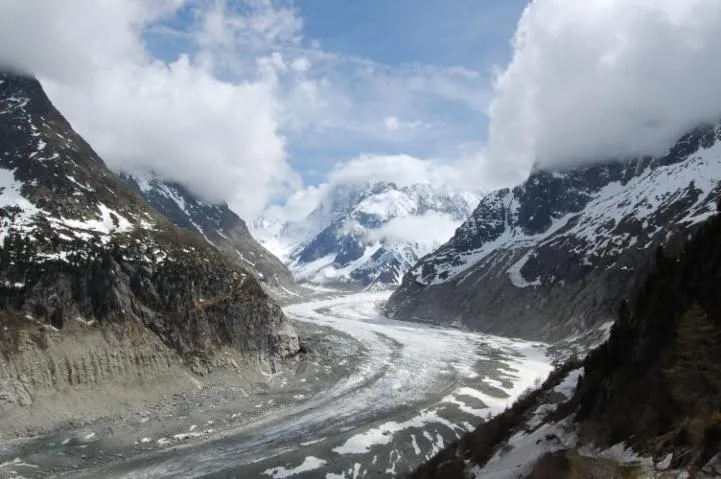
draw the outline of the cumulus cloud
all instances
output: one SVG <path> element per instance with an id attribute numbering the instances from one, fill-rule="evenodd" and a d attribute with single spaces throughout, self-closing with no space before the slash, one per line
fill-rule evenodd
<path id="1" fill-rule="evenodd" d="M 379 240 L 383 239 L 398 240 L 406 242 L 422 241 L 440 244 L 445 242 L 452 237 L 457 227 L 460 226 L 460 222 L 454 219 L 452 216 L 438 213 L 430 213 L 420 216 L 410 216 L 394 218 L 377 230 L 372 232 L 372 238 Z"/>
<path id="2" fill-rule="evenodd" d="M 400 187 L 421 183 L 432 183 L 436 188 L 452 191 L 467 189 L 474 189 L 472 185 L 466 184 L 462 169 L 457 164 L 433 160 L 421 159 L 407 155 L 362 155 L 344 163 L 339 163 L 328 175 L 328 183 L 332 185 L 341 184 L 363 184 L 379 181 L 396 183 Z"/>
<path id="3" fill-rule="evenodd" d="M 259 82 L 234 85 L 221 82 L 206 72 L 191 65 L 185 56 L 169 65 L 158 65 L 130 68 L 110 74 L 100 74 L 98 81 L 84 89 L 50 84 L 49 89 L 59 105 L 74 119 L 77 129 L 88 137 L 94 146 L 113 168 L 130 172 L 148 170 L 186 185 L 207 200 L 216 201 L 230 200 L 239 212 L 246 214 L 259 211 L 294 178 L 285 160 L 284 140 L 278 135 L 272 86 Z"/>
<path id="4" fill-rule="evenodd" d="M 721 115 L 721 63 L 717 60 L 721 39 L 721 2 L 710 0 L 535 0 L 527 6 L 518 25 L 513 44 L 514 52 L 511 64 L 497 77 L 494 99 L 491 103 L 489 137 L 485 166 L 492 176 L 513 178 L 537 164 L 541 167 L 560 167 L 611 158 L 663 154 L 676 139 L 700 122 L 717 120 Z"/>
<path id="5" fill-rule="evenodd" d="M 61 79 L 67 81 L 82 82 L 99 69 L 111 67 L 119 59 L 141 63 L 146 57 L 139 38 L 140 31 L 145 24 L 173 12 L 182 4 L 182 0 L 157 0 L 146 2 L 139 0 L 111 0 L 103 2 L 90 2 L 86 0 L 66 0 L 59 2 L 44 0 L 0 0 L 0 66 L 13 67 L 28 73 Z"/>
<path id="6" fill-rule="evenodd" d="M 322 184 L 299 189 L 288 198 L 284 205 L 273 205 L 262 215 L 280 222 L 302 222 L 318 205 L 331 210 L 335 190 L 339 187 L 351 190 L 355 187 L 364 188 L 369 185 L 381 182 L 393 182 L 399 187 L 428 183 L 440 191 L 451 193 L 463 193 L 472 192 L 476 194 L 480 191 L 478 179 L 473 172 L 471 161 L 476 162 L 475 158 L 460 160 L 456 162 L 445 162 L 437 160 L 416 158 L 408 155 L 372 155 L 366 154 L 336 165 L 327 175 L 325 180 Z M 446 225 L 445 218 L 431 218 L 417 227 L 428 225 L 430 221 L 436 220 L 439 227 Z M 444 237 L 449 228 L 441 228 Z M 400 228 L 391 227 L 393 231 L 400 232 Z"/>
<path id="7" fill-rule="evenodd" d="M 210 201 L 228 200 L 241 215 L 251 216 L 263 209 L 268 202 L 299 182 L 286 160 L 286 143 L 279 130 L 276 68 L 283 59 L 261 50 L 259 46 L 277 42 L 293 42 L 299 25 L 290 9 L 274 10 L 272 2 L 249 2 L 245 16 L 230 13 L 225 1 L 141 0 L 62 0 L 0 0 L 0 65 L 38 75 L 54 102 L 113 168 L 125 170 L 151 169 L 160 175 L 182 183 Z M 180 7 L 192 9 L 198 22 L 185 32 L 194 49 L 167 63 L 153 58 L 146 49 L 142 36 L 148 28 L 177 13 Z M 245 47 L 252 55 L 232 61 L 232 52 Z M 222 80 L 232 70 L 234 81 Z"/>

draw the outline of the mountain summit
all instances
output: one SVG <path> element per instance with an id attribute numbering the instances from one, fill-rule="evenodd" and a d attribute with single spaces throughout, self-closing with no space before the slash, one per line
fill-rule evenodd
<path id="1" fill-rule="evenodd" d="M 398 285 L 403 275 L 418 259 L 431 252 L 452 235 L 454 230 L 468 216 L 479 199 L 478 194 L 446 192 L 427 183 L 401 186 L 391 182 L 371 182 L 363 184 L 342 183 L 331 187 L 319 204 L 302 222 L 280 223 L 264 217 L 253 224 L 254 233 L 268 248 L 272 249 L 288 263 L 297 280 L 326 285 L 377 287 L 386 287 Z"/>

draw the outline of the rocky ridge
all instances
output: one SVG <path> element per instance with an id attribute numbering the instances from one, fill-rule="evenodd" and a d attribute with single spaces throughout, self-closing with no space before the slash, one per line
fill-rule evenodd
<path id="1" fill-rule="evenodd" d="M 121 380 L 136 385 L 160 376 L 173 383 L 173 370 L 188 370 L 205 375 L 217 367 L 244 364 L 270 372 L 299 350 L 297 335 L 280 310 L 248 271 L 228 263 L 218 249 L 198 236 L 177 227 L 153 209 L 114 174 L 53 106 L 36 79 L 5 73 L 0 75 L 0 222 L 0 314 L 2 320 L 0 372 L 0 405 L 6 414 L 19 414 L 17 409 L 49 395 L 62 395 L 68 386 L 98 389 Z M 94 337 L 87 344 L 79 338 Z"/>
<path id="2" fill-rule="evenodd" d="M 700 126 L 684 136 L 662 157 L 614 161 L 562 171 L 534 171 L 526 182 L 512 189 L 503 189 L 487 195 L 450 241 L 420 261 L 406 274 L 400 287 L 389 300 L 387 313 L 397 319 L 409 319 L 455 324 L 492 333 L 536 339 L 554 340 L 582 334 L 613 319 L 617 307 L 628 291 L 636 274 L 644 269 L 655 246 L 681 241 L 701 222 L 713 214 L 715 201 L 721 192 L 721 124 Z"/>
<path id="3" fill-rule="evenodd" d="M 231 261 L 254 274 L 257 280 L 274 296 L 284 296 L 293 295 L 297 287 L 291 273 L 283 263 L 253 238 L 245 222 L 224 203 L 214 203 L 205 201 L 180 184 L 160 178 L 150 173 L 141 173 L 129 174 L 121 173 L 120 177 L 139 194 L 157 211 L 168 218 L 175 224 L 202 237 L 215 246 Z"/>
<path id="4" fill-rule="evenodd" d="M 557 369 L 541 387 L 522 396 L 511 408 L 486 422 L 422 466 L 410 478 L 507 478 L 514 477 L 545 478 L 609 477 L 712 478 L 721 476 L 721 423 L 718 412 L 721 407 L 721 370 L 717 367 L 721 356 L 721 304 L 718 293 L 721 282 L 721 215 L 717 214 L 702 224 L 677 252 L 657 248 L 648 272 L 637 276 L 634 290 L 620 306 L 609 339 L 592 351 L 582 360 L 572 359 Z"/>
<path id="5" fill-rule="evenodd" d="M 478 194 L 446 192 L 427 183 L 402 186 L 389 182 L 370 182 L 362 184 L 345 183 L 332 186 L 317 206 L 302 222 L 277 224 L 264 217 L 254 222 L 253 228 L 260 240 L 285 260 L 298 280 L 316 284 L 378 288 L 392 287 L 398 284 L 406 271 L 421 258 L 439 246 L 439 241 L 430 237 L 436 232 L 427 230 L 439 224 L 449 230 L 447 235 L 468 216 L 479 198 Z"/>

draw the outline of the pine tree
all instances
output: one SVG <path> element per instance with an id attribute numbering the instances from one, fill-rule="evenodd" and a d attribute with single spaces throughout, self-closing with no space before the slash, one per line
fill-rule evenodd
<path id="1" fill-rule="evenodd" d="M 676 349 L 671 367 L 666 370 L 666 378 L 669 382 L 672 398 L 681 405 L 693 408 L 695 415 L 709 416 L 718 403 L 721 392 L 721 366 L 718 361 L 721 357 L 721 348 L 719 331 L 709 319 L 707 314 L 698 303 L 694 303 L 678 322 L 676 330 Z"/>

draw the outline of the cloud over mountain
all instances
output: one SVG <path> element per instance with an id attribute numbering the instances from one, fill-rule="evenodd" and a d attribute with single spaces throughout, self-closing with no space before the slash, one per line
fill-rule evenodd
<path id="1" fill-rule="evenodd" d="M 281 222 L 301 220 L 320 204 L 332 201 L 334 189 L 341 185 L 350 186 L 363 186 L 380 182 L 393 183 L 400 187 L 429 183 L 439 191 L 452 193 L 479 192 L 478 181 L 471 159 L 463 159 L 453 162 L 447 162 L 430 159 L 422 159 L 406 155 L 374 155 L 366 154 L 338 164 L 327 174 L 325 182 L 317 186 L 311 186 L 298 190 L 288 198 L 284 205 L 271 206 L 263 215 L 267 218 L 273 218 Z M 455 227 L 445 218 L 429 218 L 406 226 L 413 226 L 412 236 L 417 237 L 418 231 L 434 225 L 441 225 L 442 236 L 447 236 Z M 404 236 L 400 231 L 404 224 L 392 225 L 394 235 Z M 328 204 L 327 208 L 332 210 L 332 205 Z"/>
<path id="2" fill-rule="evenodd" d="M 259 52 L 257 62 L 241 73 L 245 81 L 224 81 L 219 73 L 226 58 L 225 42 L 268 42 L 292 33 L 296 25 L 283 19 L 289 14 L 259 4 L 247 14 L 245 23 L 223 23 L 223 12 L 217 9 L 222 2 L 202 2 L 192 5 L 180 0 L 109 0 L 102 2 L 71 0 L 61 2 L 0 0 L 0 64 L 38 75 L 55 102 L 112 167 L 118 169 L 152 169 L 158 174 L 183 183 L 205 198 L 213 201 L 230 200 L 244 216 L 259 211 L 289 185 L 297 185 L 298 179 L 286 161 L 285 141 L 278 131 L 278 109 L 275 78 L 260 67 L 264 57 Z M 175 15 L 182 6 L 193 19 L 193 26 L 186 32 L 195 48 L 169 62 L 158 60 L 147 50 L 144 38 L 152 24 L 157 29 L 165 18 Z"/>
<path id="3" fill-rule="evenodd" d="M 721 3 L 715 0 L 536 0 L 528 5 L 518 25 L 513 43 L 514 53 L 511 63 L 498 76 L 490 112 L 490 121 L 487 167 L 509 174 L 526 170 L 535 162 L 542 167 L 570 165 L 599 159 L 663 153 L 682 134 L 699 122 L 721 118 L 721 64 L 717 61 L 721 40 Z"/>
<path id="4" fill-rule="evenodd" d="M 303 187 L 299 176 L 312 169 L 325 176 L 334 163 L 368 152 L 415 153 L 454 157 L 457 144 L 477 132 L 475 122 L 435 121 L 440 111 L 449 109 L 472 117 L 482 116 L 488 101 L 489 84 L 472 68 L 409 62 L 386 63 L 352 52 L 326 49 L 320 41 L 306 36 L 304 15 L 319 15 L 323 12 L 303 11 L 291 0 L 66 0 L 0 0 L 0 65 L 38 75 L 52 99 L 114 170 L 152 169 L 161 176 L 182 183 L 207 200 L 225 200 L 244 217 L 252 217 L 273 202 Z"/>

